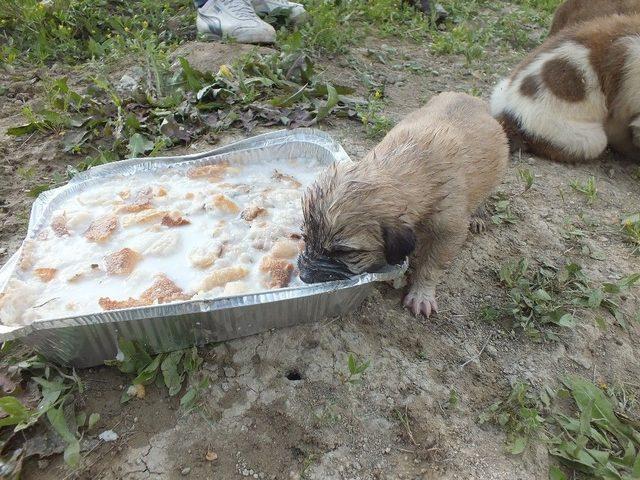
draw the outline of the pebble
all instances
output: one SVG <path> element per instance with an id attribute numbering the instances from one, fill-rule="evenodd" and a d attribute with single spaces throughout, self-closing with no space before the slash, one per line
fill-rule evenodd
<path id="1" fill-rule="evenodd" d="M 229 391 L 230 387 L 230 384 L 226 382 L 223 382 L 221 385 L 221 389 L 225 392 Z"/>
<path id="2" fill-rule="evenodd" d="M 236 372 L 234 368 L 232 367 L 224 367 L 223 371 L 224 371 L 225 376 L 228 378 L 234 377 L 236 376 Z"/>
<path id="3" fill-rule="evenodd" d="M 249 475 L 249 470 L 247 469 L 243 469 L 242 471 L 242 475 L 246 477 L 250 476 Z"/>
<path id="4" fill-rule="evenodd" d="M 117 433 L 112 430 L 106 430 L 108 431 L 104 431 L 100 434 L 99 435 L 99 439 L 104 441 L 105 442 L 110 442 L 114 441 L 118 439 L 118 437 Z"/>
<path id="5" fill-rule="evenodd" d="M 181 470 L 181 474 L 185 476 L 190 474 L 191 469 L 190 467 L 186 467 Z"/>
<path id="6" fill-rule="evenodd" d="M 487 354 L 488 354 L 492 357 L 497 357 L 498 353 L 498 352 L 495 346 L 491 345 L 487 345 L 486 350 Z"/>

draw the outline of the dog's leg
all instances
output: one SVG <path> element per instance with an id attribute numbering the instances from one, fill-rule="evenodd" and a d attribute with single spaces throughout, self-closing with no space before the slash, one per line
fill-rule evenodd
<path id="1" fill-rule="evenodd" d="M 469 230 L 473 233 L 478 234 L 486 231 L 487 226 L 487 222 L 489 218 L 489 215 L 485 204 L 481 204 L 472 215 L 469 224 Z"/>
<path id="2" fill-rule="evenodd" d="M 411 285 L 408 293 L 404 299 L 403 304 L 417 316 L 422 314 L 428 318 L 432 313 L 437 313 L 438 309 L 435 293 L 436 286 L 444 270 L 455 257 L 464 242 L 467 235 L 469 222 L 467 217 L 457 216 L 453 219 L 429 221 L 426 227 L 417 235 L 418 248 L 411 260 L 414 270 L 411 279 Z"/>

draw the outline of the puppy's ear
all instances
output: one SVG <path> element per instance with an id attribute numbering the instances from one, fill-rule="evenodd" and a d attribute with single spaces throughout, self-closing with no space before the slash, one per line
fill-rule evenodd
<path id="1" fill-rule="evenodd" d="M 413 251 L 416 245 L 416 237 L 414 231 L 409 227 L 405 225 L 390 227 L 383 227 L 383 238 L 385 245 L 385 255 L 387 263 L 391 265 L 397 265 L 402 264 L 405 260 Z"/>

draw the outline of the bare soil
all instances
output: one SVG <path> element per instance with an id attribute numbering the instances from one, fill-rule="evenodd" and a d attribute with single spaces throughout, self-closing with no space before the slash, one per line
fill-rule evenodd
<path id="1" fill-rule="evenodd" d="M 612 281 L 639 270 L 640 260 L 623 241 L 619 220 L 640 206 L 640 182 L 631 177 L 638 164 L 608 156 L 597 163 L 573 166 L 517 155 L 500 190 L 509 197 L 518 220 L 514 225 L 492 226 L 485 234 L 471 236 L 437 292 L 441 313 L 428 320 L 414 318 L 400 307 L 401 292 L 384 285 L 354 313 L 315 324 L 274 331 L 203 348 L 204 368 L 213 379 L 200 408 L 183 416 L 175 399 L 151 386 L 146 397 L 121 406 L 118 399 L 128 380 L 111 368 L 96 368 L 80 372 L 88 387 L 83 397 L 87 410 L 102 413 L 97 432 L 112 429 L 120 435 L 116 442 L 102 443 L 84 454 L 83 469 L 73 474 L 66 469 L 59 454 L 39 463 L 37 458 L 26 463 L 24 479 L 98 478 L 103 479 L 242 478 L 299 479 L 547 479 L 550 460 L 543 446 L 530 448 L 522 457 L 506 454 L 502 430 L 477 424 L 477 415 L 498 398 L 505 396 L 516 379 L 527 379 L 535 385 L 556 385 L 563 374 L 572 372 L 606 383 L 640 378 L 639 325 L 632 322 L 626 332 L 607 317 L 608 329 L 597 328 L 592 314 L 586 313 L 576 330 L 565 332 L 561 342 L 536 343 L 505 325 L 484 322 L 478 313 L 484 305 L 499 305 L 506 297 L 495 272 L 506 260 L 526 257 L 559 265 L 571 260 L 581 264 L 595 282 Z M 396 121 L 441 90 L 478 91 L 486 98 L 498 77 L 517 62 L 516 56 L 486 55 L 486 62 L 469 68 L 462 58 L 433 56 L 424 46 L 398 40 L 385 40 L 391 52 L 385 65 L 369 58 L 365 47 L 380 51 L 380 40 L 372 38 L 352 56 L 386 83 L 387 104 L 383 113 Z M 0 133 L 0 262 L 6 261 L 25 235 L 31 198 L 24 192 L 70 162 L 51 139 L 37 135 L 16 140 Z M 12 95 L 0 98 L 0 132 L 19 122 L 19 107 L 39 95 L 39 83 L 31 71 L 1 74 Z M 333 120 L 320 126 L 334 136 L 356 160 L 376 143 L 365 137 L 361 126 L 354 122 Z M 190 42 L 180 48 L 197 66 L 215 69 L 241 51 L 235 46 Z M 606 260 L 591 259 L 576 242 L 561 235 L 566 222 L 577 221 L 580 213 L 593 221 L 581 242 L 603 253 Z M 325 77 L 343 84 L 360 84 L 358 74 L 343 57 L 324 59 Z M 372 363 L 359 384 L 345 383 L 349 351 Z M 592 174 L 600 192 L 592 205 L 568 186 L 572 180 L 586 180 Z M 525 194 L 517 173 L 519 168 L 530 168 L 536 176 L 533 188 Z M 635 314 L 640 307 L 637 289 L 624 302 L 625 312 Z M 419 73 L 393 66 L 409 61 L 422 67 Z M 224 144 L 243 137 L 242 132 L 232 132 L 219 140 Z M 203 151 L 212 146 L 198 141 L 188 151 Z M 20 167 L 34 170 L 31 179 L 15 173 Z M 455 407 L 448 401 L 453 390 L 460 399 Z M 208 451 L 218 455 L 212 462 L 204 458 Z"/>

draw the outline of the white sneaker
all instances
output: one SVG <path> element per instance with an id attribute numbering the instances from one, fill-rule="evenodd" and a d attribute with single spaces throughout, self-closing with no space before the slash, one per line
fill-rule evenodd
<path id="1" fill-rule="evenodd" d="M 269 15 L 277 11 L 281 11 L 286 13 L 293 24 L 302 24 L 308 17 L 308 15 L 302 4 L 292 2 L 285 0 L 252 0 L 253 7 L 258 14 Z"/>
<path id="2" fill-rule="evenodd" d="M 240 43 L 275 43 L 276 33 L 273 27 L 259 18 L 249 0 L 208 0 L 202 7 L 198 8 L 196 24 L 199 35 L 205 38 L 218 40 L 224 37 L 229 37 Z"/>

